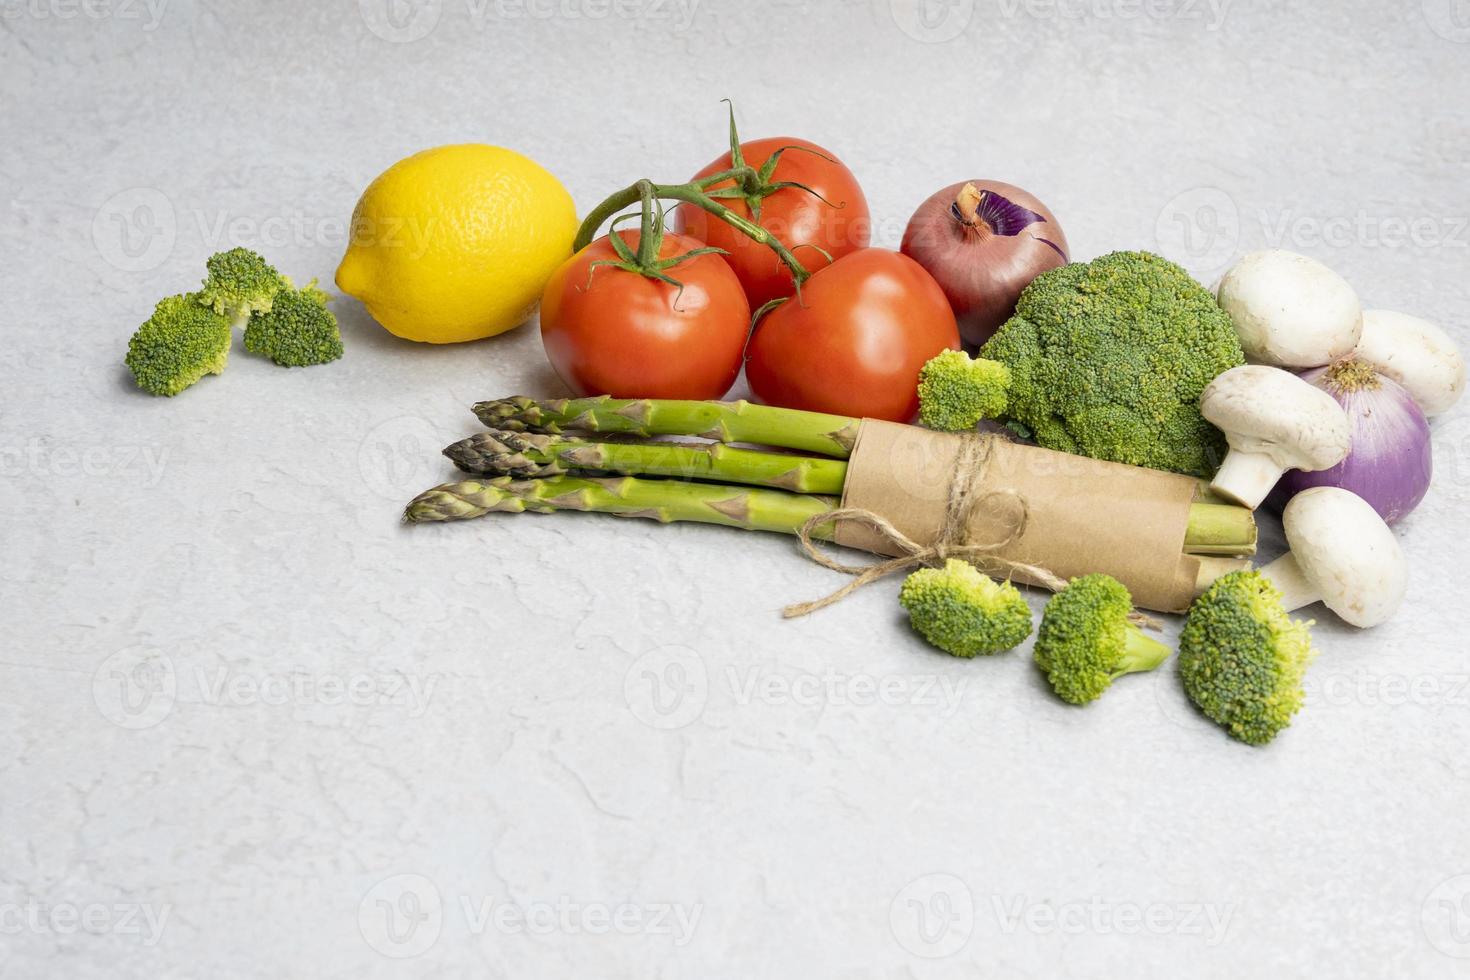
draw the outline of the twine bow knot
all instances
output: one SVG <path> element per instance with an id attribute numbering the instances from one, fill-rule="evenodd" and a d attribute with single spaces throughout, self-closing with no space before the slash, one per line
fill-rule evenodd
<path id="1" fill-rule="evenodd" d="M 994 490 L 978 496 L 971 492 L 987 465 L 994 437 L 977 433 L 965 437 L 954 466 L 948 491 L 944 522 L 933 543 L 927 546 L 911 539 L 884 516 L 863 508 L 841 508 L 810 518 L 797 530 L 801 549 L 811 561 L 855 579 L 821 599 L 791 605 L 782 610 L 785 618 L 796 618 L 829 606 L 871 583 L 892 574 L 927 565 L 940 565 L 950 558 L 965 560 L 983 569 L 998 570 L 1010 576 L 1020 573 L 1033 583 L 1058 592 L 1066 587 L 1067 582 L 1045 568 L 1001 558 L 998 553 L 1022 538 L 1031 517 L 1024 497 L 1012 489 Z M 899 555 L 882 561 L 860 565 L 848 565 L 831 558 L 813 542 L 818 527 L 843 520 L 865 524 L 892 544 Z M 1014 502 L 1015 508 L 1004 529 L 993 541 L 979 542 L 968 540 L 970 519 L 976 507 L 997 497 Z"/>

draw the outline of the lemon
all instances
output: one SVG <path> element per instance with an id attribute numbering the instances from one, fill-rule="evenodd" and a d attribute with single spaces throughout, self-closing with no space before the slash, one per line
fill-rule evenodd
<path id="1" fill-rule="evenodd" d="M 578 223 L 573 199 L 556 177 L 530 159 L 509 149 L 481 144 L 461 144 L 428 149 L 396 163 L 367 186 L 353 213 L 351 242 L 335 276 L 338 288 L 362 301 L 374 318 L 393 335 L 428 343 L 454 343 L 492 336 L 512 329 L 530 317 L 552 272 L 569 256 Z"/>

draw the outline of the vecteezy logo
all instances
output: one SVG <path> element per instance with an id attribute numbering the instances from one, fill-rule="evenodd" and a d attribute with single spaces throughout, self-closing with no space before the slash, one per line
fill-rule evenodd
<path id="1" fill-rule="evenodd" d="M 358 460 L 359 470 L 364 482 L 369 489 L 386 498 L 400 500 L 429 486 L 437 469 L 434 461 L 439 458 L 436 429 L 425 419 L 417 416 L 398 416 L 379 423 L 365 436 L 359 448 Z"/>
<path id="2" fill-rule="evenodd" d="M 94 673 L 92 689 L 94 701 L 102 715 L 110 721 L 124 728 L 135 730 L 150 728 L 158 724 L 170 713 L 177 696 L 177 677 L 171 660 L 163 654 L 139 648 L 129 648 L 117 652 L 106 658 Z"/>
<path id="3" fill-rule="evenodd" d="M 1153 684 L 1153 693 L 1156 704 L 1167 720 L 1180 727 L 1200 731 L 1210 723 L 1194 706 L 1184 689 L 1177 665 L 1171 662 L 1147 673 L 1147 683 Z"/>
<path id="4" fill-rule="evenodd" d="M 359 0 L 359 8 L 362 19 L 372 33 L 382 39 L 394 43 L 407 43 L 422 39 L 434 30 L 442 14 L 444 0 Z"/>
<path id="5" fill-rule="evenodd" d="M 1470 43 L 1470 0 L 1421 0 L 1425 18 L 1431 29 L 1440 37 L 1455 43 Z"/>
<path id="6" fill-rule="evenodd" d="M 966 884 L 956 876 L 948 874 L 929 874 L 916 879 L 903 888 L 894 898 L 890 908 L 890 926 L 897 941 L 906 950 L 914 955 L 928 959 L 948 957 L 960 951 L 970 939 L 975 923 L 973 897 Z"/>
<path id="7" fill-rule="evenodd" d="M 879 0 L 888 4 L 893 20 L 906 35 L 924 43 L 943 43 L 959 37 L 969 25 L 975 12 L 975 0 Z"/>
<path id="8" fill-rule="evenodd" d="M 1470 416 L 1462 415 L 1432 427 L 1433 466 L 1432 484 L 1435 493 L 1446 493 L 1452 499 L 1460 501 L 1470 500 Z"/>
<path id="9" fill-rule="evenodd" d="M 1434 948 L 1447 956 L 1459 959 L 1470 959 L 1470 874 L 1462 874 L 1442 882 L 1431 891 L 1421 909 L 1421 924 L 1426 937 Z"/>
<path id="10" fill-rule="evenodd" d="M 629 667 L 624 680 L 624 693 L 627 704 L 634 715 L 650 727 L 665 730 L 681 728 L 691 723 L 701 715 L 708 698 L 708 674 L 703 660 L 695 651 L 679 646 L 666 646 L 644 653 Z"/>
<path id="11" fill-rule="evenodd" d="M 157 268 L 172 255 L 177 235 L 177 222 L 174 207 L 166 195 L 154 188 L 139 187 L 124 190 L 113 195 L 102 204 L 94 217 L 92 228 L 93 242 L 99 253 L 109 264 L 125 272 L 144 272 Z"/>
<path id="12" fill-rule="evenodd" d="M 1240 239 L 1240 216 L 1235 200 L 1222 190 L 1208 187 L 1193 189 L 1180 194 L 1167 203 L 1159 215 L 1156 224 L 1156 240 L 1162 255 L 1185 265 L 1204 280 L 1223 272 L 1233 258 Z"/>
<path id="13" fill-rule="evenodd" d="M 443 906 L 439 890 L 428 878 L 415 874 L 400 874 L 381 880 L 369 890 L 360 903 L 358 916 L 360 931 L 369 946 L 382 955 L 392 958 L 409 958 L 421 955 L 432 947 L 440 936 L 443 924 Z"/>

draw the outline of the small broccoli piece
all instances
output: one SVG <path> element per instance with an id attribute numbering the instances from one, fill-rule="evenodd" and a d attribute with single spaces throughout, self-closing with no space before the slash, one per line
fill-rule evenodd
<path id="1" fill-rule="evenodd" d="M 269 311 L 277 294 L 291 287 L 290 282 L 255 252 L 245 248 L 238 247 L 211 256 L 206 263 L 208 274 L 199 293 L 200 301 L 216 313 L 230 318 L 238 328 L 250 314 Z"/>
<path id="2" fill-rule="evenodd" d="M 207 374 L 220 374 L 225 367 L 231 343 L 232 333 L 228 320 L 201 304 L 196 293 L 167 297 L 158 303 L 149 319 L 139 327 L 130 340 L 125 360 L 140 388 L 155 395 L 173 396 L 192 385 Z"/>
<path id="3" fill-rule="evenodd" d="M 301 290 L 287 289 L 277 295 L 271 309 L 251 316 L 244 333 L 244 345 L 249 352 L 266 356 L 278 364 L 290 367 L 323 364 L 340 358 L 344 351 L 337 321 L 326 305 L 327 297 L 313 282 Z"/>
<path id="4" fill-rule="evenodd" d="M 1193 604 L 1180 636 L 1180 672 L 1186 692 L 1203 713 L 1228 730 L 1233 737 L 1252 745 L 1265 745 L 1287 726 L 1304 701 L 1303 675 L 1314 654 L 1310 632 L 1311 621 L 1291 620 L 1284 608 L 1280 591 L 1258 571 L 1238 571 L 1221 577 Z"/>
<path id="5" fill-rule="evenodd" d="M 1030 609 L 1021 593 L 1009 582 L 997 583 L 963 560 L 948 559 L 944 567 L 919 569 L 907 577 L 900 590 L 900 603 L 909 613 L 912 627 L 934 646 L 955 656 L 967 658 L 998 653 L 1020 644 L 1032 631 L 1032 619 Z"/>
<path id="6" fill-rule="evenodd" d="M 1073 580 L 1067 588 L 1053 597 L 1045 608 L 1034 649 L 1035 662 L 1044 671 L 1055 693 L 1065 701 L 1080 705 L 1092 702 L 1108 690 L 1114 680 L 1127 673 L 1152 670 L 1164 662 L 1172 652 L 1168 646 L 1143 634 L 1129 619 L 1133 606 L 1127 587 L 1106 574 L 1090 574 Z"/>
<path id="7" fill-rule="evenodd" d="M 981 357 L 1001 362 L 1011 370 L 1002 422 L 1023 424 L 1043 447 L 1102 459 L 1205 477 L 1213 475 L 1226 449 L 1222 433 L 1199 416 L 1198 401 L 1205 386 L 1218 375 L 1245 362 L 1233 324 L 1211 294 L 1181 267 L 1147 252 L 1117 252 L 1086 263 L 1075 263 L 1042 273 L 1023 291 L 1015 313 L 980 350 Z"/>
<path id="8" fill-rule="evenodd" d="M 983 419 L 996 418 L 1005 411 L 1011 374 L 1005 365 L 995 361 L 971 358 L 965 351 L 943 351 L 923 365 L 919 376 L 920 422 L 927 427 L 941 431 L 962 431 L 972 429 Z"/>

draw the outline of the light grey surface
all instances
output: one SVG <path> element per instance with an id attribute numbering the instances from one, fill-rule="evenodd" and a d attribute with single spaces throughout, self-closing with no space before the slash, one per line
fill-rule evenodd
<path id="1" fill-rule="evenodd" d="M 807 621 L 781 622 L 777 608 L 835 585 L 784 538 L 569 515 L 406 530 L 396 522 L 403 501 L 450 474 L 438 446 L 473 430 L 472 400 L 517 392 L 558 394 L 533 326 L 492 341 L 442 350 L 395 341 L 350 300 L 339 305 L 349 353 L 332 367 L 287 372 L 236 351 L 227 372 L 170 401 L 139 395 L 119 363 L 128 335 L 158 297 L 191 286 L 207 253 L 234 243 L 260 248 L 297 277 L 332 278 L 355 197 L 373 176 L 410 151 L 457 140 L 507 144 L 559 174 L 584 209 L 636 176 L 686 176 L 720 151 L 729 96 L 747 136 L 799 133 L 839 152 L 864 184 L 886 246 L 929 192 L 960 177 L 998 177 L 1034 189 L 1061 218 L 1079 258 L 1123 247 L 1158 248 L 1209 278 L 1241 251 L 1275 243 L 1317 256 L 1347 275 L 1367 302 L 1439 320 L 1464 340 L 1470 273 L 1470 13 L 1463 2 L 957 2 L 748 3 L 564 0 L 356 4 L 4 0 L 0 7 L 3 306 L 0 515 L 0 975 L 7 977 L 1029 977 L 1452 976 L 1470 972 L 1470 693 L 1462 558 L 1470 528 L 1470 418 L 1463 408 L 1436 422 L 1437 485 L 1400 534 L 1413 566 L 1409 602 L 1391 625 L 1353 634 L 1322 611 L 1308 709 L 1271 748 L 1244 748 L 1192 712 L 1171 669 L 1125 681 L 1087 711 L 1059 705 L 1021 652 L 968 664 L 933 654 L 906 632 L 890 581 Z"/>

